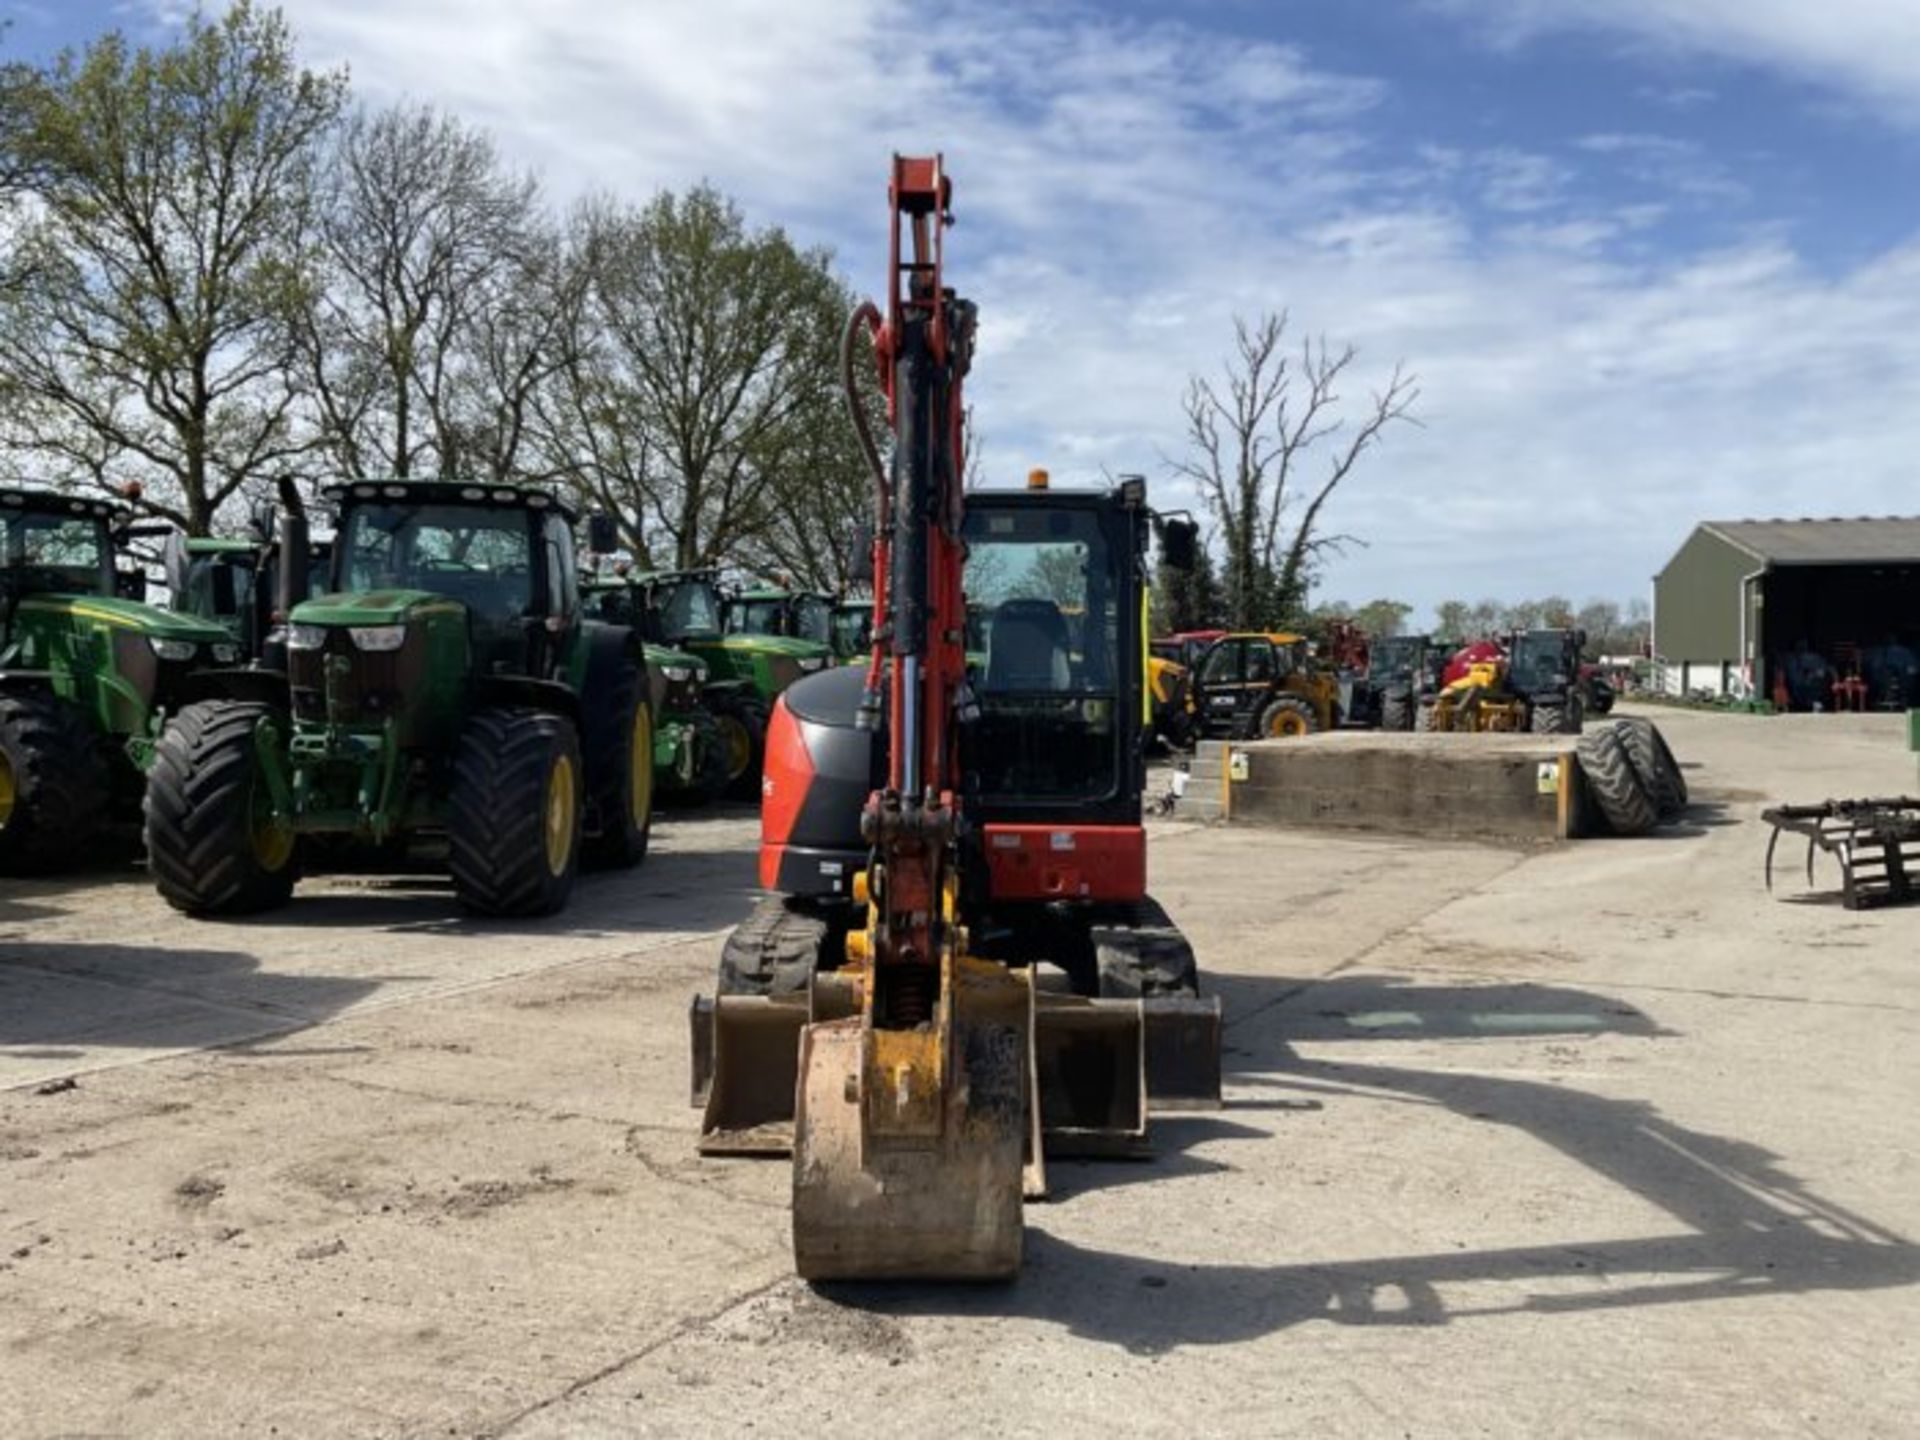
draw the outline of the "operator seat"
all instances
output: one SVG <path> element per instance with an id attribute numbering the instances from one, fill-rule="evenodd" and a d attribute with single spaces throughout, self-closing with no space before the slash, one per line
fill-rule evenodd
<path id="1" fill-rule="evenodd" d="M 983 689 L 989 692 L 1047 691 L 1058 692 L 1070 689 L 1072 682 L 1069 633 L 1065 618 L 1057 605 L 1046 599 L 1014 599 L 1003 602 L 993 611 L 988 634 L 988 654 Z"/>

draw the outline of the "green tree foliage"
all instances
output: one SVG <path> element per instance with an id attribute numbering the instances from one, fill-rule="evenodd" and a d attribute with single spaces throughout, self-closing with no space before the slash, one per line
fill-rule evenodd
<path id="1" fill-rule="evenodd" d="M 1152 599 L 1154 628 L 1158 635 L 1221 627 L 1224 622 L 1224 608 L 1216 566 L 1210 547 L 1203 544 L 1198 546 L 1193 568 L 1183 571 L 1169 566 L 1163 561 L 1158 565 Z"/>
<path id="2" fill-rule="evenodd" d="M 296 418 L 296 324 L 313 287 L 311 214 L 321 148 L 342 107 L 345 77 L 302 69 L 282 17 L 241 0 L 215 21 L 194 14 L 170 45 L 136 48 L 114 32 L 40 70 L 11 72 L 9 136 L 28 197 L 0 307 L 0 382 L 12 444 L 57 479 L 108 488 L 139 480 L 145 509 L 203 534 L 226 499 L 291 465 L 310 443 Z"/>

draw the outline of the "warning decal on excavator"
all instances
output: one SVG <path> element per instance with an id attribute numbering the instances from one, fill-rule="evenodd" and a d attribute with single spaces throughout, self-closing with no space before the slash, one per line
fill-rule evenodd
<path id="1" fill-rule="evenodd" d="M 1536 770 L 1536 791 L 1541 794 L 1557 794 L 1560 775 L 1560 762 L 1555 760 L 1538 762 Z"/>

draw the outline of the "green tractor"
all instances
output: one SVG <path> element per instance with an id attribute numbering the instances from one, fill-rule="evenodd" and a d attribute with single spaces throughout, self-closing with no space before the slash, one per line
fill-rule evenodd
<path id="1" fill-rule="evenodd" d="M 0 489 L 0 873 L 55 870 L 71 862 L 110 820 L 137 815 L 145 768 L 165 714 L 191 700 L 206 669 L 238 663 L 240 649 L 220 626 L 167 612 L 123 596 L 124 589 L 144 590 L 143 577 L 116 574 L 116 533 L 125 535 L 126 511 L 103 501 L 10 487 Z"/>
<path id="2" fill-rule="evenodd" d="M 642 639 L 630 629 L 585 618 L 579 592 L 573 511 L 549 494 L 517 485 L 358 481 L 322 492 L 338 510 L 328 592 L 289 607 L 285 673 L 264 669 L 223 676 L 223 693 L 175 715 L 157 745 L 145 800 L 150 868 L 162 897 L 190 915 L 238 914 L 268 909 L 290 899 L 306 841 L 403 854 L 418 841 L 444 846 L 457 900 L 468 909 L 495 917 L 549 914 L 567 903 L 581 860 L 613 866 L 637 865 L 646 853 L 653 810 L 653 709 Z"/>
<path id="3" fill-rule="evenodd" d="M 738 591 L 730 598 L 726 608 L 726 632 L 733 634 L 785 637 L 807 642 L 835 652 L 835 603 L 832 597 L 819 592 L 766 587 Z"/>
<path id="4" fill-rule="evenodd" d="M 729 791 L 739 768 L 732 733 L 743 728 L 744 722 L 731 716 L 739 709 L 751 710 L 755 705 L 749 687 L 738 681 L 711 682 L 709 667 L 699 657 L 660 640 L 662 617 L 649 607 L 649 601 L 657 598 L 657 587 L 617 571 L 586 571 L 581 578 L 587 610 L 605 622 L 625 626 L 645 637 L 644 649 L 652 681 L 651 690 L 656 718 L 653 770 L 663 802 L 701 805 Z"/>
<path id="5" fill-rule="evenodd" d="M 699 569 L 641 575 L 630 581 L 640 589 L 650 637 L 693 655 L 707 666 L 711 677 L 704 699 L 720 725 L 726 749 L 729 794 L 757 800 L 765 735 L 773 704 L 783 690 L 802 675 L 829 667 L 833 659 L 826 643 L 743 629 L 737 601 L 724 601 L 716 569 Z"/>
<path id="6" fill-rule="evenodd" d="M 865 664 L 871 657 L 873 604 L 871 599 L 844 598 L 834 604 L 832 614 L 833 652 L 838 660 L 846 664 Z"/>

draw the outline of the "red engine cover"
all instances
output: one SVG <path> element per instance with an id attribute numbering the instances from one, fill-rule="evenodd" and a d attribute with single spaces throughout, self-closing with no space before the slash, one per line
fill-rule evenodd
<path id="1" fill-rule="evenodd" d="M 1466 646 L 1454 653 L 1450 658 L 1443 673 L 1442 685 L 1450 684 L 1465 677 L 1473 664 L 1485 661 L 1497 661 L 1504 657 L 1505 651 L 1500 645 L 1492 641 L 1482 640 Z"/>
<path id="2" fill-rule="evenodd" d="M 816 770 L 799 727 L 783 696 L 777 700 L 765 735 L 761 819 L 762 840 L 759 861 L 760 884 L 767 889 L 777 889 L 781 857 L 805 801 Z"/>
<path id="3" fill-rule="evenodd" d="M 1146 889 L 1146 837 L 1141 826 L 1059 826 L 988 823 L 983 829 L 991 895 L 994 900 L 1080 899 L 1130 901 L 1144 897 Z"/>

